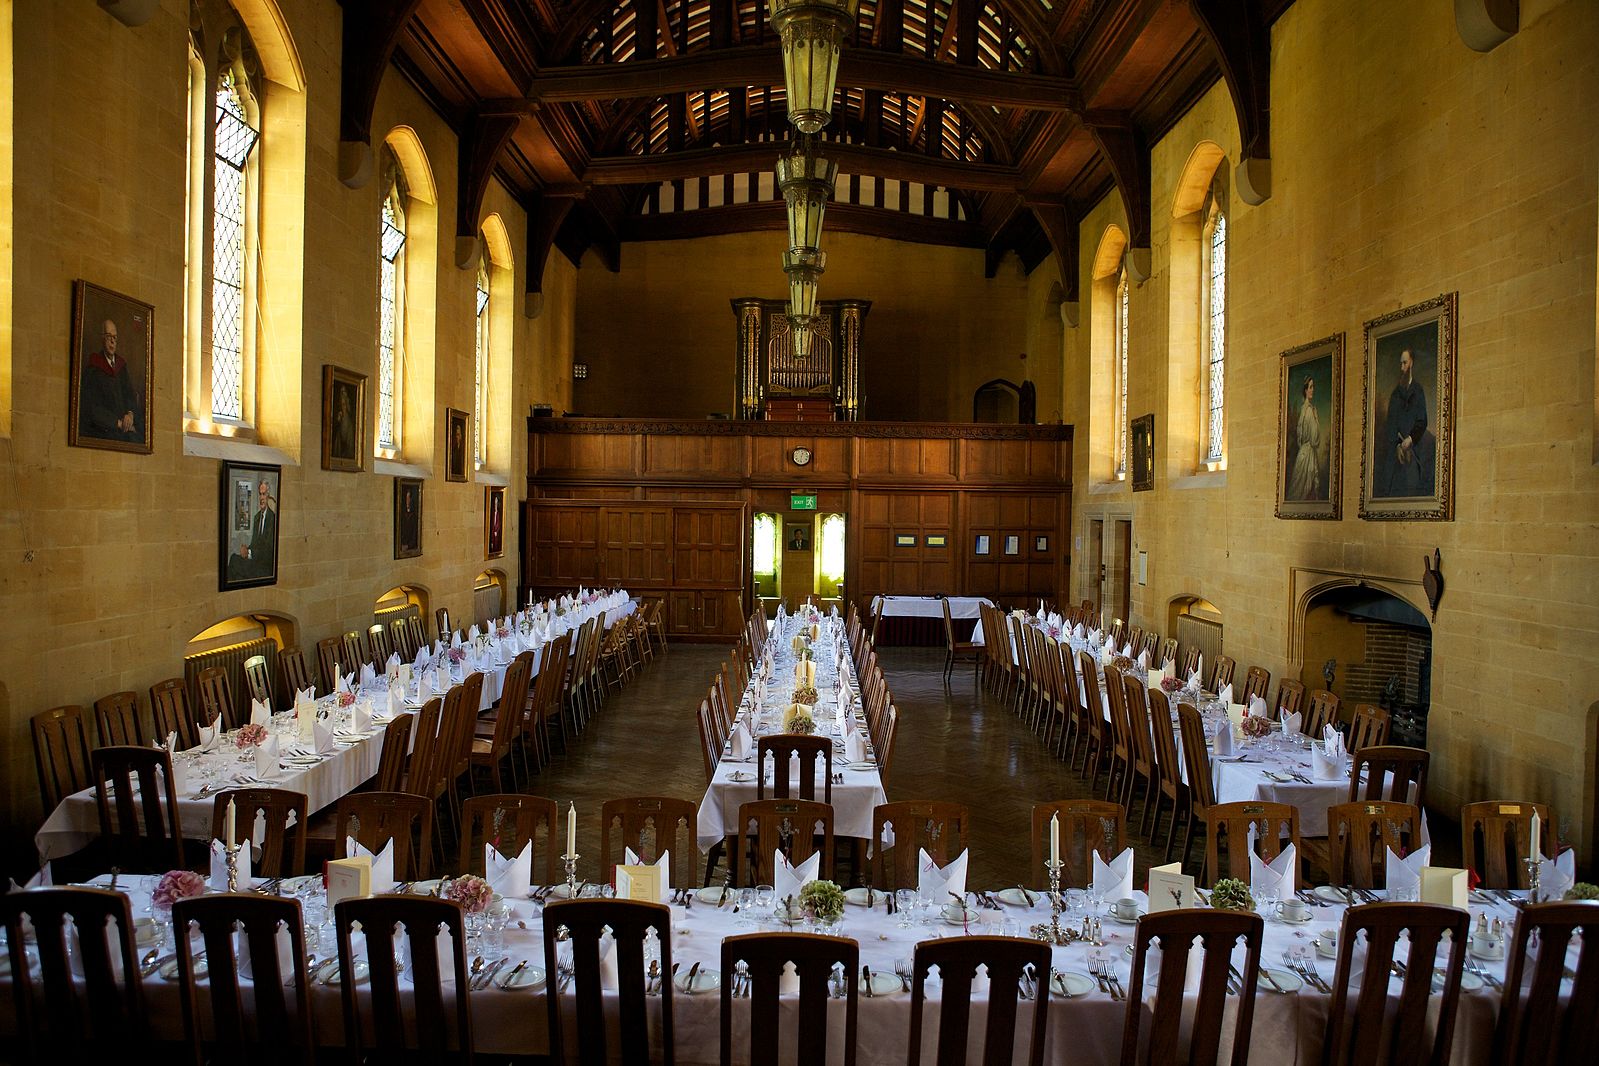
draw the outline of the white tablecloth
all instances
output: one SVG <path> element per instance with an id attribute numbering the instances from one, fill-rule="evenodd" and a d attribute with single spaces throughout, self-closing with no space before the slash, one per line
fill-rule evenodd
<path id="1" fill-rule="evenodd" d="M 900 617 L 943 618 L 943 603 L 948 602 L 952 619 L 978 619 L 980 605 L 992 606 L 992 602 L 984 597 L 963 597 L 955 596 L 942 598 L 923 596 L 878 596 L 872 600 L 872 612 L 879 617 Z"/>

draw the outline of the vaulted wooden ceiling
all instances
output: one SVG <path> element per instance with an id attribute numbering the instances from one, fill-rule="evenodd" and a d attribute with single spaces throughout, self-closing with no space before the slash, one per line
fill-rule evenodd
<path id="1" fill-rule="evenodd" d="M 1219 77 L 1226 78 L 1240 126 L 1246 195 L 1269 196 L 1269 26 L 1292 0 L 861 0 L 858 23 L 844 50 L 827 138 L 843 172 L 951 189 L 970 207 L 966 221 L 949 222 L 857 208 L 830 218 L 829 226 L 984 246 L 992 267 L 1006 251 L 1017 250 L 1029 270 L 1052 250 L 1065 261 L 1077 258 L 1074 218 L 1113 188 L 1124 198 L 1133 249 L 1148 248 L 1148 147 Z M 662 182 L 769 171 L 788 130 L 781 56 L 766 0 L 345 0 L 341 166 L 352 185 L 370 173 L 370 116 L 378 79 L 392 61 L 462 136 L 457 232 L 464 250 L 475 233 L 487 179 L 497 173 L 530 211 L 530 253 L 540 265 L 552 240 L 574 258 L 595 245 L 614 270 L 622 242 L 653 235 L 639 205 Z M 694 222 L 706 231 L 782 227 L 780 202 L 716 208 Z"/>

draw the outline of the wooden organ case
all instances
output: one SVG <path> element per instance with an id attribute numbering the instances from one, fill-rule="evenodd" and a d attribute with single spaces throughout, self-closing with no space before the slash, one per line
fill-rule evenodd
<path id="1" fill-rule="evenodd" d="M 820 301 L 809 354 L 797 354 L 784 300 L 741 298 L 731 301 L 738 324 L 737 399 L 740 419 L 779 421 L 857 421 L 860 417 L 860 350 L 862 330 L 871 302 L 863 300 Z"/>

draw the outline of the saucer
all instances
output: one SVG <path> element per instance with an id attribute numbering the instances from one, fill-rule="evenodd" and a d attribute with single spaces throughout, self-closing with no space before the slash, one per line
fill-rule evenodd
<path id="1" fill-rule="evenodd" d="M 1303 917 L 1299 918 L 1293 918 L 1285 913 L 1279 912 L 1279 920 L 1288 924 L 1300 925 L 1310 923 L 1313 919 L 1313 915 L 1308 907 Z"/>
<path id="2" fill-rule="evenodd" d="M 367 981 L 370 975 L 370 964 L 365 960 L 357 959 L 354 963 L 354 975 L 355 983 L 359 985 Z M 342 983 L 342 967 L 336 964 L 327 975 L 323 977 L 322 983 L 328 985 L 336 987 Z"/>
<path id="3" fill-rule="evenodd" d="M 174 956 L 161 964 L 158 971 L 161 977 L 168 981 L 177 980 L 179 973 L 179 960 Z M 196 980 L 204 978 L 208 973 L 208 962 L 204 957 L 196 958 L 193 964 L 194 976 Z"/>
<path id="4" fill-rule="evenodd" d="M 1497 951 L 1482 952 L 1473 944 L 1469 944 L 1468 948 L 1470 955 L 1475 958 L 1490 961 L 1502 961 L 1505 956 L 1503 946 Z"/>
<path id="5" fill-rule="evenodd" d="M 1120 916 L 1114 912 L 1110 912 L 1107 916 L 1114 923 L 1125 926 L 1136 926 L 1143 915 L 1142 911 L 1136 916 L 1129 918 Z"/>
<path id="6" fill-rule="evenodd" d="M 735 902 L 738 897 L 738 890 L 719 886 L 707 886 L 699 890 L 696 895 L 696 899 L 700 902 L 716 905 L 722 900 L 725 892 L 727 902 Z"/>
<path id="7" fill-rule="evenodd" d="M 1045 895 L 1040 892 L 1025 892 L 1019 888 L 1013 887 L 997 891 L 992 894 L 1005 903 L 1020 906 L 1031 906 L 1044 899 Z"/>
<path id="8" fill-rule="evenodd" d="M 1349 905 L 1349 898 L 1342 889 L 1328 884 L 1314 887 L 1313 893 L 1319 900 L 1340 905 Z M 1356 902 L 1359 903 L 1359 897 L 1355 896 Z"/>

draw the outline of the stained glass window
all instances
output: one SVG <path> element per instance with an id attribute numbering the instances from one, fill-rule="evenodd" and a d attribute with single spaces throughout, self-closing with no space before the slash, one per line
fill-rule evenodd
<path id="1" fill-rule="evenodd" d="M 403 303 L 403 254 L 406 241 L 405 220 L 400 189 L 396 180 L 383 204 L 381 226 L 379 276 L 379 339 L 377 444 L 379 448 L 398 452 L 400 445 L 400 392 L 398 382 L 403 380 L 400 363 L 403 353 L 403 325 L 401 318 Z"/>
<path id="2" fill-rule="evenodd" d="M 251 124 L 235 74 L 225 70 L 219 77 L 215 100 L 215 153 L 212 195 L 211 404 L 213 417 L 237 421 L 244 420 L 246 231 L 248 162 L 260 134 Z"/>
<path id="3" fill-rule="evenodd" d="M 485 465 L 484 428 L 488 381 L 488 362 L 490 338 L 490 266 L 486 254 L 480 262 L 476 290 L 476 332 L 474 378 L 474 410 L 473 427 L 474 467 L 479 470 Z"/>
<path id="4" fill-rule="evenodd" d="M 752 544 L 753 574 L 765 576 L 775 574 L 776 568 L 777 523 L 775 515 L 767 513 L 756 514 L 753 525 Z"/>
<path id="5" fill-rule="evenodd" d="M 1212 206 L 1208 238 L 1204 243 L 1206 262 L 1203 277 L 1208 328 L 1206 338 L 1206 444 L 1204 463 L 1220 463 L 1224 458 L 1225 429 L 1224 420 L 1224 388 L 1225 382 L 1227 222 L 1225 214 L 1218 207 Z"/>
<path id="6" fill-rule="evenodd" d="M 1114 340 L 1115 388 L 1115 478 L 1125 478 L 1127 466 L 1128 438 L 1127 394 L 1128 384 L 1128 332 L 1129 286 L 1126 271 L 1124 267 L 1118 277 L 1115 307 Z"/>
<path id="7" fill-rule="evenodd" d="M 822 521 L 821 536 L 821 554 L 820 565 L 822 576 L 832 582 L 842 581 L 845 567 L 845 519 L 841 514 L 831 514 Z"/>

